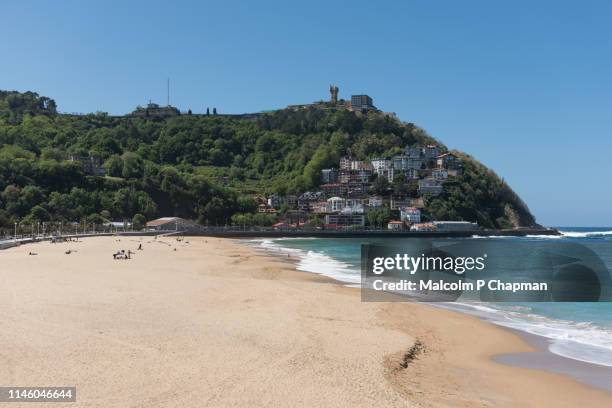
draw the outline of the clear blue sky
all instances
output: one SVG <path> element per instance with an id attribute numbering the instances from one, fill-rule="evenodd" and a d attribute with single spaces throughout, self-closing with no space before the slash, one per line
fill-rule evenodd
<path id="1" fill-rule="evenodd" d="M 0 32 L 0 89 L 31 90 L 55 98 L 61 111 L 125 113 L 150 100 L 165 102 L 166 77 L 171 77 L 171 102 L 183 110 L 204 111 L 206 106 L 216 106 L 220 112 L 251 112 L 327 98 L 329 83 L 338 84 L 342 98 L 354 93 L 368 93 L 382 110 L 396 112 L 403 120 L 417 123 L 452 148 L 466 151 L 494 169 L 524 198 L 540 222 L 547 225 L 612 226 L 612 89 L 612 1 L 494 1 L 488 0 L 408 1 L 307 1 L 243 1 L 134 1 L 98 2 L 62 1 L 2 2 Z"/>

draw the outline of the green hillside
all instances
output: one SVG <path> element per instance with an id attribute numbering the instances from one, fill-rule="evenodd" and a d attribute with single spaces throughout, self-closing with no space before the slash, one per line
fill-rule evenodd
<path id="1" fill-rule="evenodd" d="M 237 117 L 217 115 L 181 115 L 167 118 L 145 117 L 113 117 L 102 113 L 78 116 L 57 114 L 54 100 L 32 93 L 0 92 L 0 229 L 12 230 L 14 223 L 89 221 L 96 224 L 108 220 L 137 219 L 174 215 L 197 220 L 202 224 L 223 225 L 239 220 L 266 224 L 280 219 L 287 208 L 274 215 L 242 215 L 256 213 L 258 196 L 298 194 L 319 189 L 322 169 L 338 166 L 339 157 L 349 154 L 359 160 L 400 155 L 406 146 L 436 144 L 446 148 L 420 128 L 375 111 L 363 114 L 322 104 L 299 110 L 279 110 L 252 117 Z M 426 219 L 476 221 L 482 226 L 492 228 L 535 225 L 534 218 L 519 197 L 493 172 L 466 155 L 458 153 L 463 165 L 462 173 L 445 181 L 443 194 L 436 197 L 425 195 L 423 214 Z M 392 183 L 372 179 L 372 191 L 384 195 L 400 194 L 417 197 L 413 182 L 400 177 Z"/>

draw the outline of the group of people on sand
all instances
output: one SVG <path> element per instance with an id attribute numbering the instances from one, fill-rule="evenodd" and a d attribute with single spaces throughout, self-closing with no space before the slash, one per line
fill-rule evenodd
<path id="1" fill-rule="evenodd" d="M 129 250 L 126 252 L 125 250 L 121 250 L 113 254 L 113 258 L 114 260 L 121 259 L 131 259 L 131 255 L 135 253 L 130 250 Z"/>
<path id="2" fill-rule="evenodd" d="M 136 253 L 128 249 L 127 253 L 125 250 L 121 250 L 113 254 L 113 258 L 114 260 L 121 259 L 131 259 L 131 256 Z M 143 250 L 142 243 L 139 243 L 137 250 Z"/>

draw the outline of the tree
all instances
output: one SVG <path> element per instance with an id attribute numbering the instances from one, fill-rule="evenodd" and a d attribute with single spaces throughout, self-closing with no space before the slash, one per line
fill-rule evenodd
<path id="1" fill-rule="evenodd" d="M 221 198 L 217 197 L 213 197 L 204 207 L 200 215 L 200 220 L 209 222 L 215 225 L 224 225 L 226 220 L 227 210 L 224 202 Z"/>
<path id="2" fill-rule="evenodd" d="M 372 184 L 371 190 L 373 194 L 382 195 L 386 195 L 388 192 L 389 188 L 389 184 L 388 180 L 384 176 L 378 175 L 374 180 Z"/>
<path id="3" fill-rule="evenodd" d="M 312 158 L 304 168 L 303 174 L 308 188 L 316 186 L 320 184 L 321 172 L 322 169 L 335 165 L 339 159 L 339 155 L 328 145 L 322 145 L 317 148 Z"/>
<path id="4" fill-rule="evenodd" d="M 409 180 L 405 186 L 405 190 L 408 195 L 412 197 L 417 197 L 418 195 L 418 182 L 415 180 Z"/>
<path id="5" fill-rule="evenodd" d="M 117 155 L 113 155 L 104 163 L 104 167 L 106 171 L 109 176 L 117 177 L 121 177 L 122 175 L 124 165 L 121 157 Z"/>
<path id="6" fill-rule="evenodd" d="M 121 175 L 125 178 L 138 178 L 142 177 L 143 169 L 143 162 L 141 157 L 135 153 L 127 152 L 122 155 L 123 167 Z"/>
<path id="7" fill-rule="evenodd" d="M 368 225 L 373 227 L 380 228 L 384 228 L 391 218 L 391 214 L 389 209 L 385 207 L 386 208 L 374 209 L 367 212 L 366 217 Z"/>
<path id="8" fill-rule="evenodd" d="M 146 219 L 143 215 L 138 213 L 137 215 L 136 213 L 132 219 L 132 225 L 133 229 L 138 230 L 139 230 L 143 229 L 146 224 Z"/>
<path id="9" fill-rule="evenodd" d="M 320 216 L 316 215 L 317 214 L 313 214 L 309 216 L 308 222 L 308 226 L 315 229 L 322 228 L 324 224 L 323 221 Z"/>
<path id="10" fill-rule="evenodd" d="M 65 153 L 63 153 L 60 149 L 51 147 L 46 147 L 42 149 L 41 154 L 41 159 L 46 160 L 51 160 L 60 161 L 65 159 Z"/>
<path id="11" fill-rule="evenodd" d="M 21 190 L 20 197 L 21 205 L 25 208 L 32 208 L 37 205 L 42 203 L 45 201 L 46 197 L 41 187 L 35 186 L 30 185 L 25 187 Z"/>
<path id="12" fill-rule="evenodd" d="M 29 215 L 30 219 L 42 222 L 44 221 L 48 221 L 50 220 L 50 216 L 47 210 L 43 207 L 39 205 L 35 205 L 32 209 Z"/>
<path id="13" fill-rule="evenodd" d="M 87 218 L 87 223 L 93 224 L 96 225 L 101 225 L 105 223 L 106 222 L 105 218 L 100 215 L 101 214 L 94 213 L 92 214 L 90 214 Z"/>
<path id="14" fill-rule="evenodd" d="M 247 213 L 237 213 L 231 216 L 231 224 L 235 226 L 243 226 L 241 227 L 249 226 L 253 225 L 253 214 Z"/>
<path id="15" fill-rule="evenodd" d="M 407 182 L 405 174 L 400 172 L 396 175 L 394 175 L 392 186 L 394 194 L 397 195 L 401 195 L 399 196 L 406 194 L 408 190 L 407 187 Z"/>

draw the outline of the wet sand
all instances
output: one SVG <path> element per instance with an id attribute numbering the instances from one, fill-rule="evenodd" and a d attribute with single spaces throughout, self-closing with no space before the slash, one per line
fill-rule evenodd
<path id="1" fill-rule="evenodd" d="M 612 394 L 612 367 L 604 366 L 576 360 L 568 358 L 549 352 L 548 348 L 551 342 L 546 338 L 518 331 L 512 329 L 508 329 L 525 339 L 528 343 L 534 347 L 537 351 L 529 352 L 525 353 L 521 352 L 504 354 L 493 357 L 494 361 L 519 367 L 523 367 L 540 370 L 545 370 L 567 375 L 583 383 L 606 390 Z"/>

